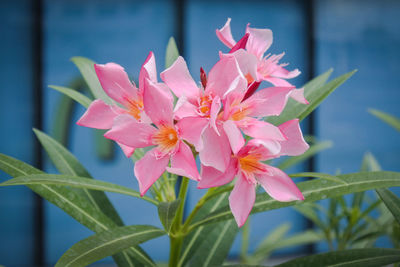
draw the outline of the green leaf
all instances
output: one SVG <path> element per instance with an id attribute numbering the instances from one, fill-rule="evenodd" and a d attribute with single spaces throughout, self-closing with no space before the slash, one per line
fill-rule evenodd
<path id="1" fill-rule="evenodd" d="M 60 86 L 50 85 L 49 87 L 62 93 L 74 100 L 83 106 L 83 107 L 88 108 L 92 101 L 91 99 L 79 92 L 73 89 L 65 87 Z"/>
<path id="2" fill-rule="evenodd" d="M 370 108 L 369 110 L 368 108 L 368 112 L 385 122 L 395 129 L 400 132 L 400 119 L 390 114 L 374 109 Z"/>
<path id="3" fill-rule="evenodd" d="M 310 147 L 306 152 L 301 155 L 297 156 L 289 157 L 280 163 L 277 167 L 283 170 L 287 169 L 290 167 L 305 161 L 322 151 L 332 147 L 333 143 L 330 141 L 322 141 L 324 142 L 319 142 L 315 144 L 310 146 Z"/>
<path id="4" fill-rule="evenodd" d="M 39 130 L 35 129 L 34 128 L 34 132 L 42 145 L 45 149 L 49 156 L 51 160 L 56 167 L 62 174 L 92 178 L 88 171 L 84 167 L 71 152 L 68 151 L 65 147 L 55 140 L 49 136 Z M 113 220 L 117 225 L 122 226 L 123 224 L 122 220 L 104 192 L 94 191 L 89 191 L 85 188 L 83 188 L 83 193 L 95 207 Z"/>
<path id="5" fill-rule="evenodd" d="M 397 222 L 400 224 L 400 198 L 399 198 L 392 192 L 388 189 L 384 188 L 380 189 L 377 189 L 376 191 L 386 206 L 393 215 Z"/>
<path id="6" fill-rule="evenodd" d="M 31 175 L 21 176 L 14 178 L 0 184 L 0 186 L 30 185 L 41 184 L 45 184 L 61 186 L 68 186 L 72 187 L 89 189 L 94 190 L 112 192 L 127 195 L 147 201 L 157 206 L 158 202 L 151 198 L 145 196 L 141 197 L 139 192 L 126 187 L 114 184 L 107 182 L 97 180 L 84 177 L 72 176 L 68 175 L 46 174 L 37 174 Z"/>
<path id="7" fill-rule="evenodd" d="M 94 67 L 95 62 L 87 58 L 81 57 L 75 57 L 71 58 L 71 60 L 78 68 L 79 69 L 87 84 L 95 99 L 102 99 L 105 103 L 110 104 L 113 102 L 111 100 L 104 91 L 99 81 L 96 73 Z"/>
<path id="8" fill-rule="evenodd" d="M 328 175 L 330 174 L 311 172 L 305 172 L 301 173 L 289 174 L 290 177 L 309 177 L 318 178 L 334 182 L 338 183 L 347 184 L 347 182 L 341 179 L 336 176 Z"/>
<path id="9" fill-rule="evenodd" d="M 134 245 L 136 245 L 157 237 L 164 235 L 164 231 L 155 227 L 146 225 L 133 225 L 131 226 L 124 226 L 111 229 L 98 233 L 75 244 L 59 259 L 56 265 L 65 267 L 70 266 L 78 267 L 79 266 L 86 266 L 101 259 L 119 252 Z"/>
<path id="10" fill-rule="evenodd" d="M 392 249 L 370 248 L 364 249 L 358 249 L 339 251 L 324 253 L 298 258 L 276 266 L 275 267 L 295 267 L 322 266 L 326 267 L 331 266 L 338 266 L 345 267 L 343 266 L 354 267 L 368 267 L 383 266 L 388 264 L 395 263 L 400 261 L 400 250 Z"/>
<path id="11" fill-rule="evenodd" d="M 160 202 L 158 205 L 158 212 L 160 220 L 162 223 L 167 233 L 169 233 L 172 225 L 172 223 L 175 217 L 175 215 L 180 203 L 180 198 L 176 200 L 171 202 Z"/>
<path id="12" fill-rule="evenodd" d="M 61 209 L 83 225 L 95 232 L 97 232 L 118 226 L 113 221 L 93 207 L 87 198 L 82 197 L 81 195 L 74 191 L 63 187 L 53 186 L 43 184 L 41 185 L 27 185 L 30 189 L 48 201 Z M 39 174 L 44 174 L 43 172 L 23 162 L 0 153 L 0 169 L 7 173 L 12 177 L 16 177 Z M 125 262 L 131 264 L 128 266 L 133 266 L 132 260 L 128 255 L 132 255 L 136 259 L 147 266 L 156 266 L 145 252 L 139 247 L 131 247 L 129 250 L 122 252 Z"/>
<path id="13" fill-rule="evenodd" d="M 364 155 L 361 168 L 361 171 L 379 171 L 381 170 L 381 166 L 373 155 L 372 153 L 368 152 Z"/>
<path id="14" fill-rule="evenodd" d="M 172 37 L 170 37 L 166 50 L 165 64 L 165 68 L 169 68 L 175 61 L 179 56 L 179 52 L 174 38 Z"/>
<path id="15" fill-rule="evenodd" d="M 338 183 L 326 180 L 317 179 L 298 183 L 297 185 L 305 197 L 305 202 L 312 202 L 328 198 L 340 196 L 347 194 L 385 187 L 400 186 L 400 173 L 396 172 L 390 172 L 383 171 L 379 172 L 364 172 L 339 175 L 337 177 L 347 182 L 347 184 Z M 265 193 L 257 194 L 256 201 L 252 210 L 252 213 L 256 213 L 279 208 L 290 206 L 301 203 L 300 201 L 284 202 L 280 202 L 273 199 Z M 193 228 L 214 222 L 232 219 L 232 215 L 228 204 L 226 206 L 210 214 L 190 227 Z"/>
<path id="16" fill-rule="evenodd" d="M 355 70 L 338 77 L 335 79 L 324 85 L 324 84 L 331 74 L 332 70 L 330 70 L 312 80 L 304 86 L 304 92 L 305 98 L 309 101 L 308 105 L 301 104 L 291 99 L 290 98 L 287 104 L 280 116 L 275 117 L 271 117 L 267 120 L 275 125 L 279 125 L 289 120 L 297 118 L 301 121 L 306 117 L 316 108 L 320 105 L 322 101 L 332 93 L 336 88 L 342 84 L 354 74 L 357 71 Z"/>
<path id="17" fill-rule="evenodd" d="M 317 212 L 313 207 L 307 203 L 305 203 L 303 204 L 294 206 L 293 208 L 298 212 L 311 221 L 318 227 L 322 230 L 324 231 L 328 230 L 324 223 L 319 217 Z"/>
<path id="18" fill-rule="evenodd" d="M 200 266 L 204 260 L 201 260 L 202 258 L 209 257 L 208 261 L 213 263 L 220 262 L 220 264 L 214 264 L 217 265 L 222 265 L 223 260 L 226 259 L 235 237 L 239 229 L 235 223 L 229 223 L 227 226 L 224 222 L 216 224 L 198 227 L 187 236 L 184 240 L 183 248 L 178 266 Z M 206 204 L 200 209 L 195 218 L 201 218 L 208 215 L 209 213 L 213 212 L 227 204 L 228 193 L 223 193 L 206 202 Z M 209 251 L 211 246 L 218 238 L 218 242 L 216 245 L 216 250 L 214 249 L 212 255 Z M 225 237 L 220 240 L 221 232 L 225 232 Z M 209 244 L 205 245 L 202 244 Z"/>
<path id="19" fill-rule="evenodd" d="M 323 240 L 323 238 L 321 234 L 313 230 L 308 230 L 291 236 L 280 241 L 275 247 L 275 249 L 282 248 L 284 248 L 292 246 L 303 245 L 317 242 Z"/>

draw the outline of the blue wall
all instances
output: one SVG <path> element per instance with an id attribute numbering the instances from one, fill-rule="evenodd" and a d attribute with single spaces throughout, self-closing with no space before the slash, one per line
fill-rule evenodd
<path id="1" fill-rule="evenodd" d="M 300 87 L 306 80 L 308 68 L 311 63 L 315 64 L 316 74 L 320 74 L 332 66 L 335 70 L 333 77 L 356 68 L 360 71 L 348 82 L 328 98 L 318 110 L 316 120 L 317 135 L 321 140 L 334 140 L 334 148 L 322 153 L 317 158 L 317 171 L 332 173 L 339 169 L 343 172 L 357 171 L 364 151 L 371 151 L 380 161 L 384 169 L 400 171 L 400 138 L 397 132 L 367 113 L 367 107 L 377 108 L 400 117 L 400 110 L 397 103 L 400 96 L 400 53 L 398 48 L 400 43 L 400 3 L 394 0 L 368 1 L 346 0 L 324 1 L 315 1 L 315 61 L 309 63 L 305 1 L 201 1 L 185 0 L 183 42 L 186 58 L 194 78 L 198 79 L 199 69 L 202 65 L 207 72 L 218 57 L 217 50 L 227 51 L 215 36 L 215 29 L 221 27 L 228 16 L 232 18 L 233 35 L 237 38 L 242 34 L 248 21 L 255 27 L 270 27 L 274 33 L 274 42 L 270 52 L 278 53 L 285 50 L 286 55 L 283 61 L 290 63 L 289 68 L 299 68 L 304 73 L 293 82 Z M 177 34 L 176 1 L 123 1 L 78 1 L 44 0 L 43 5 L 43 49 L 44 85 L 53 84 L 67 86 L 70 81 L 80 74 L 69 60 L 72 56 L 86 56 L 100 63 L 113 61 L 123 65 L 134 79 L 149 51 L 155 51 L 158 69 L 163 70 L 165 46 L 170 36 Z M 0 117 L 0 152 L 10 155 L 30 163 L 34 163 L 33 136 L 31 129 L 33 125 L 32 46 L 32 12 L 31 1 L 21 0 L 15 1 L 0 1 L 0 20 L 3 39 L 0 45 L 1 64 Z M 26 187 L 0 189 L 0 263 L 9 266 L 31 266 L 33 261 L 34 232 L 33 225 L 33 195 Z M 115 159 L 107 161 L 96 158 L 93 130 L 73 125 L 71 132 L 70 148 L 96 178 L 138 189 L 137 183 L 133 175 L 133 164 L 122 155 L 117 147 Z M 45 203 L 45 239 L 46 249 L 45 262 L 51 265 L 74 243 L 90 235 L 89 231 L 51 204 Z M 251 220 L 252 231 L 250 248 L 254 248 L 261 238 L 274 227 L 286 221 L 291 221 L 294 232 L 304 230 L 307 223 L 289 208 L 255 215 Z M 113 194 L 109 194 L 126 224 L 149 224 L 160 225 L 154 208 L 134 199 Z M 50 133 L 60 94 L 47 87 L 43 88 L 44 130 Z M 165 260 L 168 256 L 168 241 L 164 238 L 148 243 L 143 246 L 155 260 Z M 193 205 L 202 192 L 191 187 L 189 205 Z M 73 120 L 77 120 L 84 110 L 80 107 L 74 111 Z M 239 247 L 239 238 L 232 249 L 232 256 L 237 255 Z M 296 248 L 284 252 L 297 253 L 305 250 Z M 50 164 L 46 161 L 46 170 L 54 172 Z M 1 181 L 9 178 L 1 173 Z"/>

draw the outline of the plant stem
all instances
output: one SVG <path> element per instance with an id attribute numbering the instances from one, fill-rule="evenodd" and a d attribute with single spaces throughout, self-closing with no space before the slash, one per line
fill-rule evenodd
<path id="1" fill-rule="evenodd" d="M 179 196 L 180 202 L 172 228 L 170 236 L 170 250 L 169 267 L 174 267 L 178 266 L 179 259 L 183 241 L 184 236 L 181 232 L 181 229 L 183 218 L 185 202 L 189 183 L 189 179 L 185 177 L 182 177 L 182 181 L 180 187 Z"/>

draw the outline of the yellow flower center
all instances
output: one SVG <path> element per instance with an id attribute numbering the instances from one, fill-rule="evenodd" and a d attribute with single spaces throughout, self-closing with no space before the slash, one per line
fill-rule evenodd
<path id="1" fill-rule="evenodd" d="M 212 97 L 208 95 L 204 95 L 204 96 L 199 97 L 198 102 L 198 109 L 199 113 L 203 116 L 208 117 L 210 116 L 211 107 L 212 103 Z"/>
<path id="2" fill-rule="evenodd" d="M 255 81 L 255 80 L 250 73 L 247 73 L 245 76 L 246 80 L 247 78 L 247 83 L 250 84 Z"/>
<path id="3" fill-rule="evenodd" d="M 153 142 L 158 145 L 159 148 L 161 152 L 167 153 L 171 152 L 175 147 L 178 142 L 178 136 L 177 132 L 173 127 L 169 126 L 161 126 L 158 131 L 153 137 Z"/>
<path id="4" fill-rule="evenodd" d="M 127 109 L 128 109 L 128 113 L 133 116 L 136 120 L 139 120 L 141 117 L 141 113 L 143 109 L 143 102 L 141 99 L 135 100 L 127 99 L 128 104 Z"/>
<path id="5" fill-rule="evenodd" d="M 260 161 L 261 157 L 262 156 L 256 153 L 251 153 L 253 154 L 247 154 L 246 156 L 240 157 L 238 158 L 240 167 L 240 169 L 250 175 L 251 174 L 262 172 L 265 172 L 265 166 Z"/>

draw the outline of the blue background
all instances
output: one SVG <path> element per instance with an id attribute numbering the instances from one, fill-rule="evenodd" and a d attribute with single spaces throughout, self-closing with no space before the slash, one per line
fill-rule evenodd
<path id="1" fill-rule="evenodd" d="M 228 16 L 232 18 L 233 36 L 239 39 L 249 21 L 253 27 L 273 29 L 274 34 L 273 53 L 287 52 L 282 62 L 290 62 L 289 69 L 300 68 L 302 75 L 292 81 L 299 87 L 306 82 L 310 65 L 314 64 L 316 75 L 334 67 L 333 77 L 357 68 L 358 73 L 331 95 L 317 110 L 315 122 L 316 134 L 320 140 L 333 140 L 335 146 L 317 156 L 315 170 L 334 174 L 339 169 L 342 173 L 358 171 L 364 153 L 369 150 L 376 156 L 385 170 L 400 171 L 400 134 L 368 113 L 367 108 L 376 108 L 399 117 L 400 81 L 400 2 L 395 0 L 367 1 L 348 0 L 314 1 L 315 57 L 309 57 L 307 43 L 308 34 L 306 1 L 202 1 L 186 0 L 183 12 L 183 51 L 194 78 L 198 79 L 201 65 L 207 72 L 218 59 L 218 50 L 227 51 L 215 35 L 215 29 L 222 27 Z M 165 49 L 169 37 L 179 35 L 177 0 L 133 1 L 123 0 L 111 1 L 43 0 L 43 91 L 44 131 L 50 133 L 60 94 L 48 88 L 50 84 L 66 86 L 80 74 L 69 59 L 74 56 L 84 56 L 101 63 L 116 62 L 122 65 L 133 78 L 137 77 L 139 70 L 149 51 L 154 51 L 159 72 L 163 69 Z M 33 127 L 33 54 L 32 43 L 36 37 L 31 29 L 34 17 L 32 0 L 2 0 L 0 4 L 0 20 L 2 40 L 0 44 L 0 109 L 0 152 L 30 163 L 35 162 Z M 9 266 L 31 266 L 34 258 L 33 193 L 24 187 L 0 189 L 0 263 Z M 118 148 L 112 161 L 97 158 L 92 129 L 72 125 L 70 149 L 97 179 L 108 181 L 137 189 L 132 162 L 124 157 Z M 90 235 L 89 231 L 53 205 L 45 202 L 45 262 L 51 266 L 73 244 Z M 251 222 L 251 250 L 274 227 L 288 220 L 292 225 L 292 233 L 307 228 L 307 223 L 290 208 L 254 215 Z M 155 208 L 138 200 L 114 194 L 108 194 L 126 224 L 146 224 L 160 225 Z M 166 237 L 142 245 L 155 260 L 166 260 L 168 256 L 168 241 Z M 191 186 L 189 206 L 203 193 Z M 73 114 L 74 122 L 84 113 L 84 108 L 76 108 Z M 232 258 L 238 253 L 240 240 L 236 240 L 231 252 Z M 304 248 L 285 250 L 284 253 L 302 253 Z M 53 172 L 51 165 L 46 161 L 46 169 Z M 7 179 L 1 172 L 0 181 Z"/>

